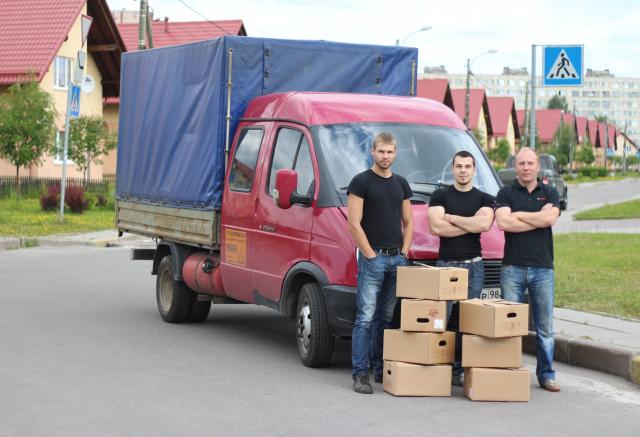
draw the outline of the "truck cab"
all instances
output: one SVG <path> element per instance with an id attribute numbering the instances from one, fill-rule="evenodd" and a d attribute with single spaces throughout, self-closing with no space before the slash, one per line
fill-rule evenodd
<path id="1" fill-rule="evenodd" d="M 298 347 L 303 364 L 322 367 L 330 361 L 334 337 L 349 337 L 355 317 L 355 293 L 357 269 L 356 248 L 347 227 L 347 187 L 352 177 L 372 165 L 370 150 L 374 136 L 381 132 L 390 132 L 398 141 L 397 158 L 391 170 L 407 178 L 414 193 L 411 200 L 415 222 L 414 239 L 409 254 L 409 259 L 433 264 L 437 260 L 439 240 L 429 232 L 427 213 L 430 194 L 442 185 L 452 183 L 451 159 L 458 150 L 469 150 L 476 159 L 475 186 L 494 196 L 499 188 L 498 180 L 482 151 L 455 113 L 437 102 L 420 98 L 338 93 L 288 92 L 253 98 L 239 124 L 228 160 L 220 218 L 219 289 L 210 292 L 235 300 L 267 306 L 297 320 Z M 499 272 L 503 246 L 503 235 L 494 224 L 490 231 L 482 235 L 486 293 L 495 293 L 499 286 Z"/>

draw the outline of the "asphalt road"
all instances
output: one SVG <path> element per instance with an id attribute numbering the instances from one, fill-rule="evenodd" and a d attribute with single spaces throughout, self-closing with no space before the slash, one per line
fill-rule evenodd
<path id="1" fill-rule="evenodd" d="M 640 232 L 640 219 L 581 221 L 573 221 L 571 217 L 576 212 L 601 206 L 607 203 L 617 203 L 640 197 L 640 178 L 618 181 L 606 182 L 584 183 L 577 185 L 569 185 L 568 192 L 568 209 L 562 213 L 553 229 L 554 232 L 631 232 L 636 233 Z"/>
<path id="2" fill-rule="evenodd" d="M 208 319 L 202 324 L 171 325 L 163 322 L 156 310 L 154 284 L 149 261 L 129 261 L 128 249 L 79 247 L 55 248 L 44 247 L 0 252 L 0 436 L 217 435 L 337 436 L 372 435 L 528 435 L 563 436 L 640 435 L 640 389 L 626 380 L 557 363 L 558 379 L 564 390 L 557 394 L 545 392 L 532 383 L 530 403 L 474 403 L 463 397 L 459 386 L 454 388 L 452 398 L 397 398 L 383 392 L 378 384 L 374 396 L 358 395 L 351 390 L 349 341 L 338 341 L 332 368 L 310 369 L 300 364 L 294 340 L 294 324 L 270 310 L 247 305 L 221 305 L 214 307 Z M 533 369 L 534 357 L 526 356 L 527 365 Z"/>

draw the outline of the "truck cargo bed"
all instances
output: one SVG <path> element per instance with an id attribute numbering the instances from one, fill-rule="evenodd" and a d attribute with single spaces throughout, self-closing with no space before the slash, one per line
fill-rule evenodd
<path id="1" fill-rule="evenodd" d="M 218 231 L 219 217 L 219 212 L 215 210 L 201 210 L 183 209 L 172 207 L 118 200 L 116 204 L 116 227 L 121 231 L 157 238 L 165 239 L 189 245 L 214 249 L 218 247 L 219 241 Z"/>

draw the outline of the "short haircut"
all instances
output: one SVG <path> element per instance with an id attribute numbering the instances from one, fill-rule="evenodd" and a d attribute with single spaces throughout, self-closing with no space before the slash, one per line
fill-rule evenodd
<path id="1" fill-rule="evenodd" d="M 374 140 L 372 148 L 375 150 L 378 145 L 382 145 L 383 144 L 388 145 L 392 145 L 396 147 L 397 147 L 397 143 L 395 139 L 392 134 L 384 132 L 377 135 Z"/>
<path id="2" fill-rule="evenodd" d="M 518 160 L 517 159 L 518 155 L 524 152 L 530 151 L 531 152 L 535 155 L 537 161 L 539 162 L 539 157 L 536 151 L 533 149 L 529 147 L 521 147 L 518 151 L 515 156 L 514 163 L 517 163 Z"/>
<path id="3" fill-rule="evenodd" d="M 458 151 L 454 156 L 452 162 L 452 167 L 455 166 L 455 161 L 457 157 L 464 158 L 471 158 L 474 166 L 476 165 L 474 156 L 470 153 L 470 152 L 462 150 L 464 151 Z"/>

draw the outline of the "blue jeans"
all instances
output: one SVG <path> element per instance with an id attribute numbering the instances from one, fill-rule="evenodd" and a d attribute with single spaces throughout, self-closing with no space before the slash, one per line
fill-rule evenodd
<path id="1" fill-rule="evenodd" d="M 436 265 L 439 267 L 456 267 L 468 269 L 468 299 L 472 299 L 480 297 L 484 282 L 484 266 L 482 260 L 470 263 L 455 261 L 450 261 L 438 260 Z M 456 317 L 451 320 L 454 312 L 453 301 L 447 301 L 447 318 L 448 324 L 447 329 L 456 332 L 455 349 L 455 353 L 453 367 L 453 375 L 460 375 L 464 372 L 461 363 L 462 341 L 462 336 L 459 332 L 459 305 L 456 305 L 455 310 Z"/>
<path id="2" fill-rule="evenodd" d="M 361 253 L 358 260 L 357 290 L 356 299 L 357 309 L 352 336 L 352 375 L 368 374 L 370 365 L 376 377 L 381 377 L 383 369 L 382 357 L 384 329 L 388 328 L 393 316 L 396 300 L 396 277 L 397 267 L 406 265 L 408 261 L 400 255 L 390 256 L 379 254 L 374 259 L 367 259 Z"/>
<path id="3" fill-rule="evenodd" d="M 542 386 L 546 380 L 555 379 L 555 372 L 552 367 L 554 354 L 553 310 L 554 302 L 554 269 L 509 265 L 503 265 L 501 272 L 501 284 L 502 298 L 518 302 L 525 302 L 525 289 L 529 292 L 529 303 L 532 307 L 537 342 L 537 364 L 536 373 L 538 381 Z"/>

